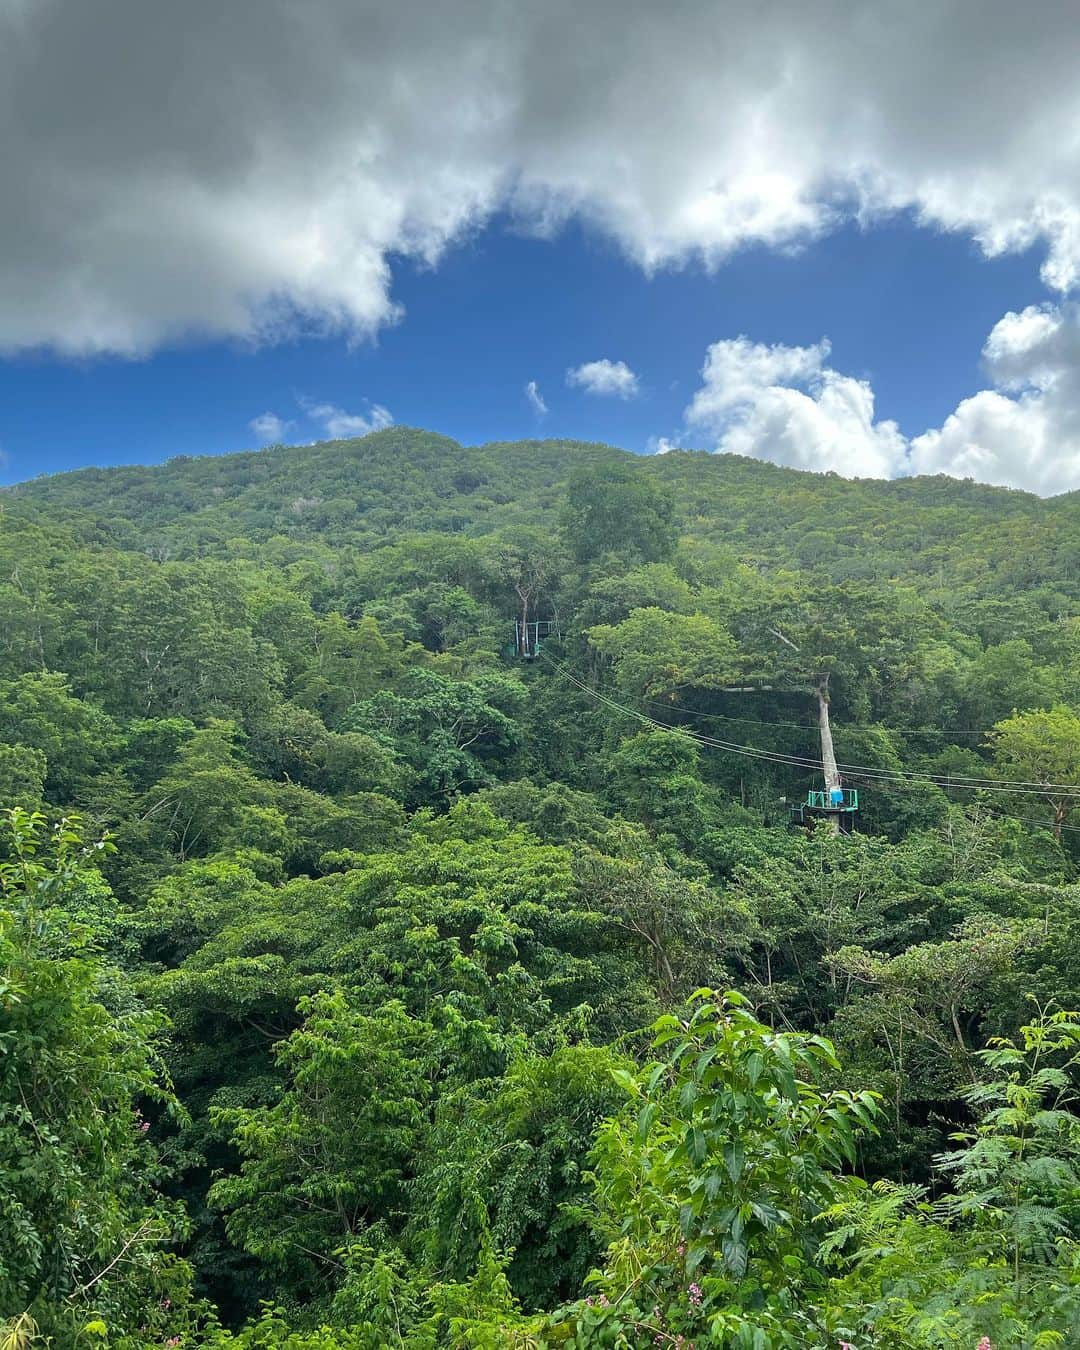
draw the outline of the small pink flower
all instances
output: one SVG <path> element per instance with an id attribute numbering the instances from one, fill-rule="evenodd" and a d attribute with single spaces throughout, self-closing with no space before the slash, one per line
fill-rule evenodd
<path id="1" fill-rule="evenodd" d="M 145 1133 L 149 1131 L 150 1127 L 149 1122 L 143 1121 L 139 1125 L 140 1132 Z"/>
<path id="2" fill-rule="evenodd" d="M 992 1344 L 988 1336 L 983 1336 L 979 1341 L 976 1347 L 976 1350 L 993 1350 Z"/>
<path id="3" fill-rule="evenodd" d="M 168 1347 L 180 1346 L 181 1339 L 178 1335 L 169 1338 L 164 1344 Z"/>

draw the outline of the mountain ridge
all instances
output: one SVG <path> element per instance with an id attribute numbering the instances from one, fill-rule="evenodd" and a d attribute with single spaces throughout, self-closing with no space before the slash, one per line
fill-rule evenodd
<path id="1" fill-rule="evenodd" d="M 335 438 L 305 443 L 277 443 L 258 449 L 246 449 L 220 454 L 178 454 L 156 464 L 91 465 L 60 472 L 42 474 L 0 487 L 0 494 L 33 495 L 59 482 L 99 483 L 104 479 L 134 479 L 162 474 L 189 466 L 207 466 L 212 464 L 275 463 L 309 454 L 321 455 L 351 447 L 413 449 L 419 436 L 433 443 L 433 448 L 465 456 L 486 455 L 497 451 L 503 455 L 556 449 L 579 454 L 619 457 L 629 462 L 655 465 L 682 459 L 705 460 L 719 465 L 741 465 L 766 475 L 876 486 L 885 491 L 905 491 L 913 485 L 934 483 L 946 490 L 988 492 L 997 496 L 1053 504 L 1080 499 L 1080 489 L 1045 497 L 1017 488 L 985 483 L 973 478 L 958 479 L 944 474 L 907 476 L 890 479 L 846 477 L 830 470 L 820 471 L 777 464 L 769 460 L 690 447 L 647 456 L 604 442 L 551 437 L 467 443 L 425 428 L 397 425 L 359 437 Z M 401 436 L 408 438 L 408 444 L 402 447 Z"/>
<path id="2" fill-rule="evenodd" d="M 403 534 L 448 534 L 473 537 L 534 526 L 556 530 L 567 484 L 576 472 L 620 463 L 670 489 L 683 533 L 763 570 L 809 568 L 830 578 L 909 583 L 926 593 L 947 587 L 976 588 L 985 567 L 1004 576 L 1013 587 L 1057 588 L 1072 596 L 1080 583 L 1080 493 L 1046 500 L 1021 491 L 939 476 L 891 480 L 851 479 L 794 469 L 744 457 L 683 450 L 660 456 L 642 456 L 602 443 L 541 439 L 467 446 L 438 434 L 398 425 L 360 438 L 218 455 L 176 457 L 160 465 L 87 468 L 25 481 L 0 490 L 0 509 L 53 525 L 65 524 L 85 538 L 162 557 L 234 556 L 286 545 L 296 557 L 323 558 L 328 550 L 372 551 Z"/>

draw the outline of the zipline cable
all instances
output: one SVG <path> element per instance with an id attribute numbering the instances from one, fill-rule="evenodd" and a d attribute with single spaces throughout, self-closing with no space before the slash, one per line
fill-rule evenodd
<path id="1" fill-rule="evenodd" d="M 985 737 L 988 733 L 984 730 L 945 728 L 921 728 L 899 727 L 882 723 L 874 724 L 845 723 L 845 730 L 881 730 L 906 736 L 933 736 L 943 738 L 954 736 L 973 737 Z M 708 713 L 681 707 L 680 712 L 684 715 L 708 721 L 722 721 L 769 727 L 784 727 L 817 732 L 816 724 L 809 722 L 798 722 L 742 717 L 728 714 Z M 641 702 L 649 706 L 671 710 L 671 705 L 657 700 L 642 698 Z M 761 692 L 788 694 L 796 692 L 787 690 L 766 690 L 763 686 Z"/>
<path id="2" fill-rule="evenodd" d="M 1002 809 L 998 806 L 983 802 L 981 807 L 995 818 L 1014 821 L 1043 830 L 1051 831 L 1054 827 L 1047 821 L 1019 815 Z M 1064 831 L 1080 835 L 1080 827 L 1067 824 L 1063 822 L 1057 827 Z M 859 775 L 852 775 L 852 780 L 856 782 L 864 782 L 868 785 L 874 785 L 872 780 L 864 779 Z M 957 791 L 962 789 L 944 787 L 943 791 Z"/>
<path id="3" fill-rule="evenodd" d="M 684 735 L 711 748 L 723 749 L 733 753 L 777 763 L 792 767 L 822 769 L 821 761 L 794 757 L 699 737 L 684 728 L 659 722 L 608 698 L 578 679 L 572 672 L 540 653 L 549 664 L 594 699 L 620 713 L 651 727 Z M 928 781 L 927 776 L 916 772 L 906 773 L 851 770 L 849 775 L 870 784 L 892 782 Z M 936 785 L 947 791 L 1003 792 L 1027 796 L 1031 793 L 988 782 L 985 786 L 941 780 Z M 1042 829 L 1049 829 L 1047 823 L 1024 817 L 988 805 L 987 810 L 1000 818 L 1014 820 Z M 1060 829 L 1080 835 L 1080 827 L 1062 823 Z"/>
<path id="4" fill-rule="evenodd" d="M 570 669 L 545 657 L 549 664 L 587 694 L 617 711 L 656 728 L 682 734 L 705 745 L 754 758 L 760 758 L 803 767 L 820 769 L 822 765 L 819 759 L 769 750 L 711 737 L 682 726 L 658 721 L 616 702 L 584 682 Z M 1040 791 L 1053 791 L 1057 795 L 1080 797 L 1080 788 L 1073 785 L 1048 784 L 1042 781 L 1012 781 L 1007 783 L 974 776 L 955 774 L 936 774 L 913 770 L 891 770 L 873 766 L 839 763 L 837 767 L 851 774 L 863 774 L 882 779 L 931 781 L 943 786 L 976 789 L 1025 795 Z"/>
<path id="5" fill-rule="evenodd" d="M 1057 796 L 1080 801 L 1080 789 L 1074 785 L 1058 785 L 1032 781 L 1003 783 L 993 780 L 965 775 L 938 775 L 910 770 L 890 770 L 872 766 L 838 763 L 837 768 L 844 774 L 866 777 L 878 782 L 930 782 L 944 789 L 978 791 L 1010 795 L 1028 796 L 1038 792 L 1052 792 Z M 555 670 L 592 698 L 615 711 L 653 728 L 684 735 L 698 743 L 733 754 L 801 768 L 822 770 L 822 761 L 813 757 L 792 755 L 710 737 L 688 728 L 661 722 L 611 699 L 582 680 L 569 668 L 555 661 L 542 651 L 538 654 Z"/>

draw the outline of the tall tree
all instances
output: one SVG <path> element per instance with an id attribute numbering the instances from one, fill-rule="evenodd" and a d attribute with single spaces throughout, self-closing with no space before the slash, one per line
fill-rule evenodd
<path id="1" fill-rule="evenodd" d="M 1080 715 L 1068 707 L 1058 706 L 1050 709 L 1017 714 L 998 723 L 988 737 L 999 776 L 1028 788 L 1033 799 L 1043 802 L 1050 808 L 1055 837 L 1060 841 L 1067 819 L 1080 808 Z"/>
<path id="2" fill-rule="evenodd" d="M 574 557 L 581 563 L 589 563 L 609 553 L 641 563 L 663 561 L 673 554 L 677 538 L 674 522 L 674 497 L 669 489 L 626 464 L 615 461 L 580 471 L 571 478 L 561 521 L 563 536 Z"/>

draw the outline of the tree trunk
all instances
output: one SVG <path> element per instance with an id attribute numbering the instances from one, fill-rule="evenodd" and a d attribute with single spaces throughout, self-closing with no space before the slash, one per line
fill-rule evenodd
<path id="1" fill-rule="evenodd" d="M 519 644 L 519 656 L 530 656 L 528 628 L 530 609 L 530 591 L 522 585 L 516 585 L 515 588 L 522 606 L 520 622 L 521 626 Z"/>
<path id="2" fill-rule="evenodd" d="M 821 752 L 825 784 L 826 802 L 830 800 L 831 791 L 840 786 L 840 777 L 836 762 L 829 717 L 829 700 L 828 689 L 829 677 L 826 673 L 820 680 L 816 688 L 818 704 Z M 840 830 L 839 816 L 834 813 L 826 817 L 827 828 L 834 834 L 838 834 Z"/>

